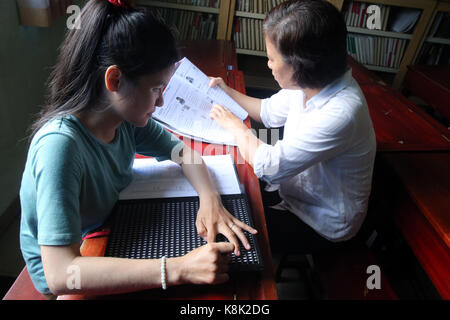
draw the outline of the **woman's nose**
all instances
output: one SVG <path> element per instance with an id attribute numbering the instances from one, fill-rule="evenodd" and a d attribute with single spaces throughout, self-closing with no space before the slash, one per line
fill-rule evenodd
<path id="1" fill-rule="evenodd" d="M 156 101 L 155 104 L 156 107 L 161 107 L 165 104 L 164 103 L 163 95 L 160 95 Z"/>

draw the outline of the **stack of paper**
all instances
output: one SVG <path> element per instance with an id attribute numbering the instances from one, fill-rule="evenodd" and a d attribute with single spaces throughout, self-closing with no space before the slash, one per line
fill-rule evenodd
<path id="1" fill-rule="evenodd" d="M 240 106 L 218 86 L 213 88 L 209 87 L 210 78 L 184 57 L 178 64 L 175 72 L 165 90 L 163 95 L 164 99 L 164 104 L 161 108 L 157 108 L 153 115 L 153 118 L 169 129 L 181 135 L 207 142 L 221 144 L 236 145 L 234 140 L 232 134 L 225 130 L 215 121 L 210 118 L 210 111 L 213 104 L 218 104 L 227 108 L 243 121 L 249 114 Z"/>
<path id="2" fill-rule="evenodd" d="M 122 191 L 119 195 L 119 200 L 140 199 L 182 197 L 197 196 L 198 194 L 185 177 L 182 171 L 181 166 L 169 160 L 159 162 L 153 158 L 147 158 L 143 159 L 135 159 L 133 166 L 133 179 L 129 186 Z M 218 155 L 216 156 L 204 156 L 202 157 L 208 168 L 211 179 L 218 192 L 222 195 L 235 194 L 240 194 L 241 190 L 237 176 L 233 160 L 231 155 Z"/>

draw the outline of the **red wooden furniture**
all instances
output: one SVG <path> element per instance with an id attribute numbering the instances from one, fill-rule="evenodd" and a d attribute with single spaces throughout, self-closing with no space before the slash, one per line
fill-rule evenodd
<path id="1" fill-rule="evenodd" d="M 415 105 L 397 91 L 384 83 L 381 79 L 366 68 L 350 57 L 348 57 L 348 64 L 352 69 L 352 75 L 361 87 L 367 101 L 377 140 L 377 149 L 379 152 L 394 151 L 417 151 L 450 150 L 450 130 L 438 122 Z"/>
<path id="2" fill-rule="evenodd" d="M 415 255 L 437 290 L 443 299 L 450 299 L 450 177 L 450 153 L 397 153 L 381 155 L 398 177 L 402 187 L 392 207 L 393 215 L 398 226 Z"/>
<path id="3" fill-rule="evenodd" d="M 431 66 L 421 65 L 410 65 L 404 79 L 404 86 L 407 91 L 420 98 L 426 102 L 448 120 L 450 120 L 450 66 L 446 65 Z"/>
<path id="4" fill-rule="evenodd" d="M 353 70 L 353 76 L 359 83 L 367 101 L 377 138 L 378 155 L 386 162 L 400 182 L 400 186 L 394 185 L 398 194 L 391 208 L 396 224 L 442 298 L 450 299 L 450 227 L 450 153 L 448 153 L 450 142 L 450 131 L 394 89 L 384 84 L 367 69 L 350 58 L 349 63 Z M 447 93 L 450 80 L 448 70 L 432 70 L 434 80 L 439 79 L 441 86 L 435 81 L 427 80 L 426 75 L 430 76 L 431 72 L 425 73 L 422 68 L 414 66 L 410 68 L 410 76 L 405 85 L 429 96 L 439 95 L 434 101 L 443 102 L 439 107 L 448 106 L 448 98 L 442 99 Z M 394 177 L 384 182 L 387 190 Z M 420 77 L 422 82 L 417 82 L 415 77 Z M 448 87 L 446 92 L 442 86 Z"/>
<path id="5" fill-rule="evenodd" d="M 40 292 L 38 292 L 35 288 L 30 277 L 26 268 L 26 266 L 16 279 L 14 283 L 6 294 L 3 298 L 3 300 L 47 300 Z"/>

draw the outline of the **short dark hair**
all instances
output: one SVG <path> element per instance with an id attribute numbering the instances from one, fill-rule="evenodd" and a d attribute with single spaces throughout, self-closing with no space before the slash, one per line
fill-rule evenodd
<path id="1" fill-rule="evenodd" d="M 80 21 L 80 29 L 73 29 L 68 32 L 60 50 L 58 60 L 47 84 L 47 100 L 44 108 L 32 127 L 32 136 L 48 121 L 54 118 L 76 113 L 81 113 L 90 109 L 94 106 L 106 107 L 104 100 L 104 74 L 109 66 L 116 65 L 129 84 L 136 85 L 142 76 L 158 72 L 174 64 L 179 58 L 179 54 L 174 36 L 170 30 L 163 21 L 144 9 L 124 8 L 118 7 L 105 0 L 89 0 L 81 12 Z"/>
<path id="2" fill-rule="evenodd" d="M 263 26 L 264 34 L 274 45 L 287 64 L 293 66 L 294 70 L 293 80 L 301 87 L 315 89 L 324 87 L 340 77 L 347 69 L 346 39 L 347 33 L 345 21 L 336 7 L 328 2 L 320 0 L 301 0 L 297 1 L 285 1 L 271 10 L 265 18 Z"/>

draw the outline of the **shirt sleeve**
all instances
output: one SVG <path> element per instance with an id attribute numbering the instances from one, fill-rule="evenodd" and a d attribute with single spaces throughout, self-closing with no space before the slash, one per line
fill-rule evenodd
<path id="1" fill-rule="evenodd" d="M 34 178 L 36 190 L 36 208 L 38 228 L 38 241 L 39 245 L 67 245 L 81 241 L 81 224 L 79 198 L 80 193 L 81 171 L 76 144 L 72 139 L 61 134 L 49 134 L 41 138 L 34 147 L 34 153 L 32 159 L 32 173 Z"/>
<path id="2" fill-rule="evenodd" d="M 266 99 L 263 99 L 261 103 L 261 110 L 260 114 L 263 124 L 268 128 L 282 127 L 285 123 L 287 118 L 290 106 L 292 104 L 291 100 L 293 92 L 290 92 L 293 90 L 286 90 L 282 89 L 277 93 Z"/>
<path id="3" fill-rule="evenodd" d="M 273 146 L 265 144 L 260 145 L 255 152 L 254 161 L 254 171 L 256 176 L 263 179 L 272 184 L 279 183 L 284 180 L 298 174 L 316 163 L 327 160 L 345 151 L 353 133 L 354 124 L 351 117 L 345 114 L 333 113 L 328 113 L 322 117 L 318 118 L 302 127 L 299 127 L 296 135 L 279 141 Z"/>
<path id="4" fill-rule="evenodd" d="M 150 119 L 148 123 L 144 128 L 136 127 L 135 130 L 136 152 L 143 155 L 157 158 L 159 160 L 165 160 L 172 159 L 172 152 L 174 155 L 183 149 L 184 144 L 179 138 L 166 130 L 154 120 Z"/>

